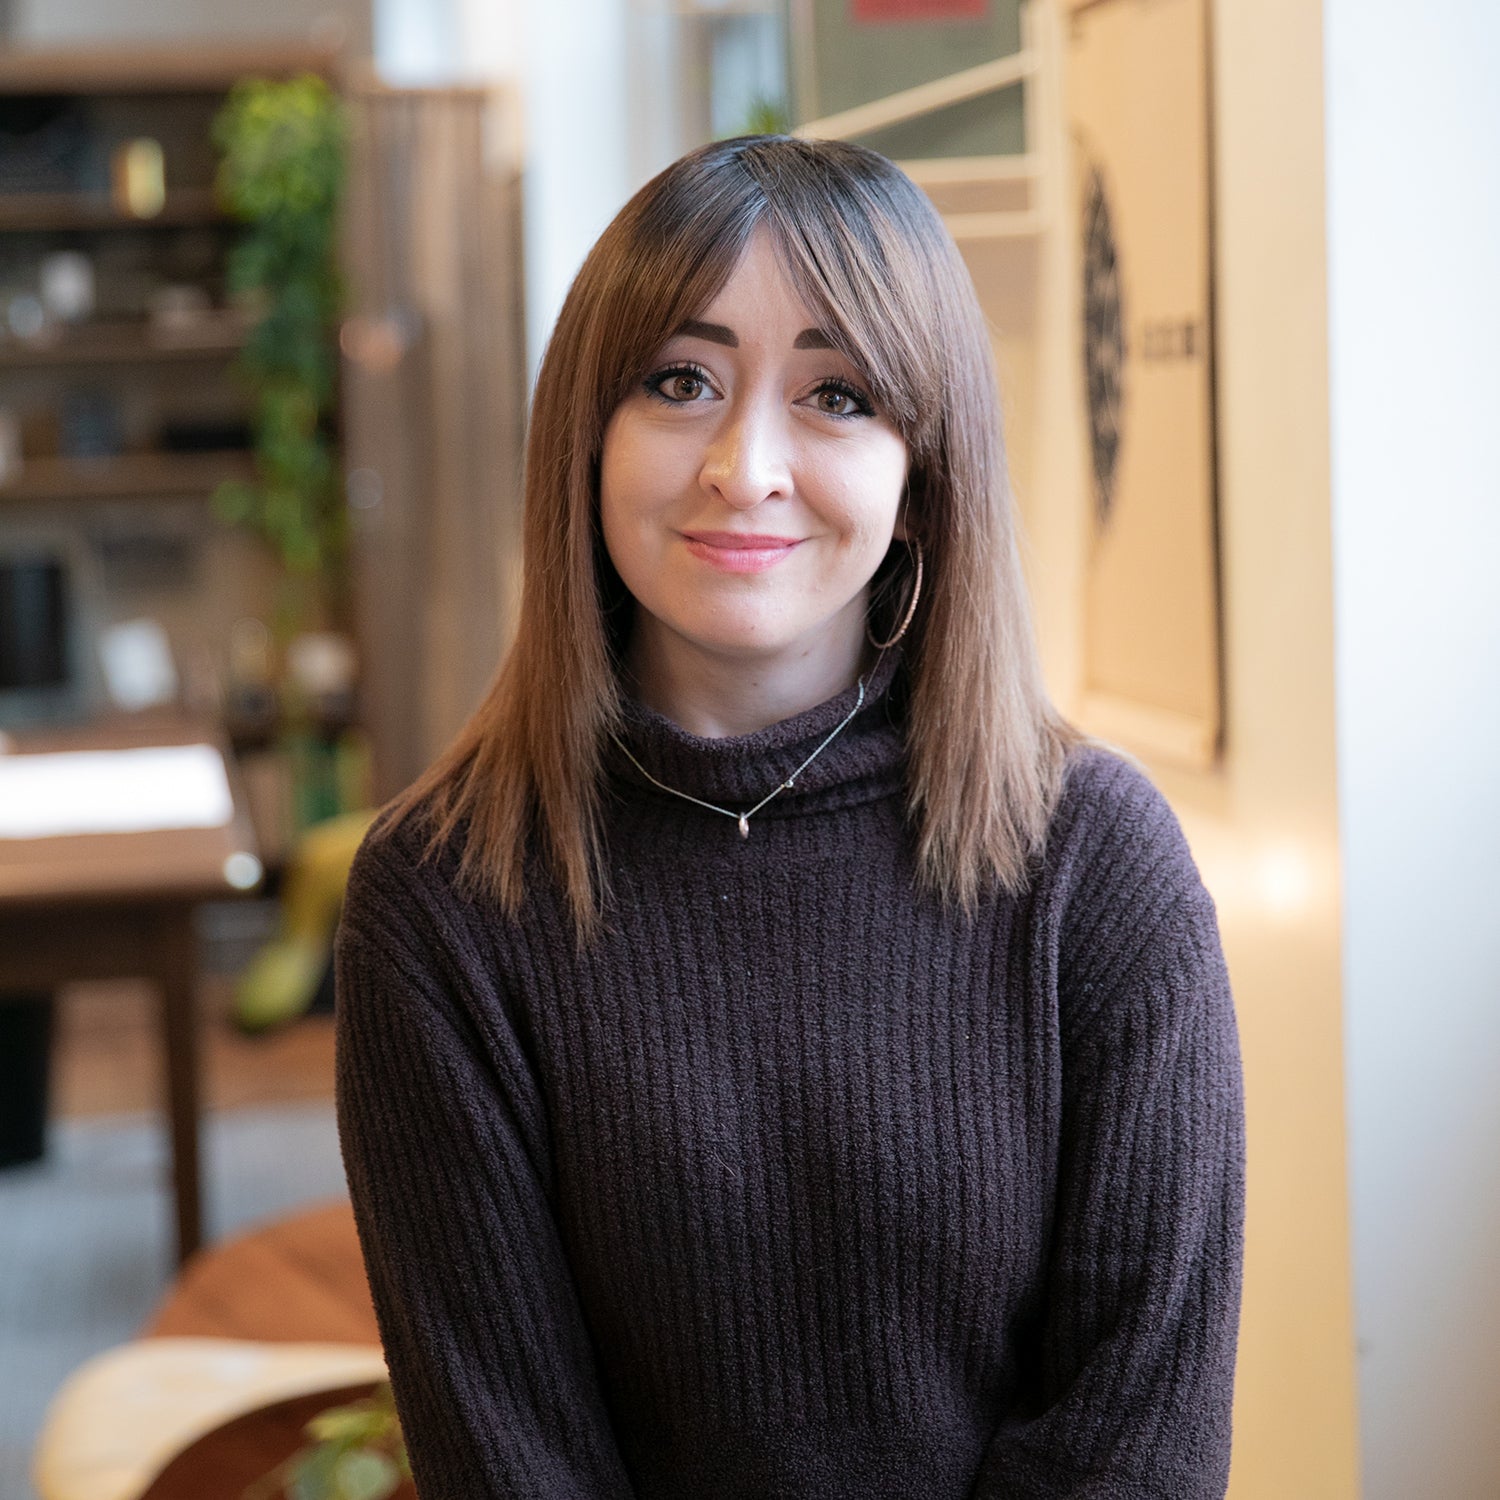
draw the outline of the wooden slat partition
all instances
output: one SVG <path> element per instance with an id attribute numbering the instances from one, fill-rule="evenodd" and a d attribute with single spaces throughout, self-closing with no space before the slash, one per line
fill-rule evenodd
<path id="1" fill-rule="evenodd" d="M 472 89 L 404 91 L 366 84 L 353 90 L 354 162 L 347 220 L 353 314 L 345 329 L 345 412 L 365 721 L 373 738 L 377 797 L 383 800 L 412 780 L 449 739 L 479 700 L 496 666 L 515 603 L 510 579 L 517 577 L 525 384 L 518 154 L 497 139 L 506 97 Z"/>

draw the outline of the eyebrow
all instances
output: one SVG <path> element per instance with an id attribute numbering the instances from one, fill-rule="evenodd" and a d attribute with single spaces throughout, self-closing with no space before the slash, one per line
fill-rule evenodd
<path id="1" fill-rule="evenodd" d="M 731 348 L 739 348 L 738 336 L 728 326 L 690 319 L 683 322 L 677 330 L 677 335 L 695 337 Z M 825 332 L 816 328 L 808 328 L 800 332 L 793 341 L 793 348 L 797 350 L 812 349 L 832 349 L 836 346 Z"/>

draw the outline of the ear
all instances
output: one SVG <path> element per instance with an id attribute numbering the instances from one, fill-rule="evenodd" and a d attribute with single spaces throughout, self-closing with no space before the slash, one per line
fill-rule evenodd
<path id="1" fill-rule="evenodd" d="M 913 534 L 920 531 L 919 519 L 921 482 L 920 477 L 909 468 L 901 499 L 898 505 L 896 520 L 893 530 L 893 538 L 904 543 L 910 542 Z"/>

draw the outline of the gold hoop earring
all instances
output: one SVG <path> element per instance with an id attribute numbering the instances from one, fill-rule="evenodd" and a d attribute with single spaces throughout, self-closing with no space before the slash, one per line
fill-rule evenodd
<path id="1" fill-rule="evenodd" d="M 876 640 L 871 633 L 867 620 L 866 635 L 871 645 L 878 650 L 888 649 L 901 641 L 911 624 L 922 591 L 924 558 L 920 542 L 913 537 L 908 544 L 915 561 L 915 573 L 911 596 L 899 627 L 889 639 L 883 642 Z"/>

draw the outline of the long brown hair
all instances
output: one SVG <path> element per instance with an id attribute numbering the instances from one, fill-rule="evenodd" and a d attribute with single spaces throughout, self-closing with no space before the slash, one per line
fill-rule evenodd
<path id="1" fill-rule="evenodd" d="M 908 800 L 922 882 L 943 897 L 969 908 L 987 882 L 1022 890 L 1059 794 L 1068 747 L 1077 736 L 1052 707 L 1041 680 L 1019 560 L 987 328 L 965 266 L 929 200 L 891 161 L 851 143 L 747 136 L 698 148 L 659 174 L 629 201 L 595 245 L 570 288 L 542 363 L 534 394 L 526 449 L 523 593 L 516 639 L 486 697 L 445 753 L 386 810 L 387 820 L 421 807 L 434 850 L 462 829 L 461 878 L 514 912 L 525 898 L 523 873 L 532 845 L 562 886 L 582 939 L 594 931 L 604 893 L 599 830 L 602 748 L 620 713 L 618 582 L 600 541 L 597 485 L 604 432 L 611 414 L 678 327 L 709 304 L 732 273 L 754 231 L 764 226 L 807 309 L 868 380 L 873 397 L 909 443 L 909 524 L 924 546 L 926 585 L 903 649 L 909 681 Z"/>

